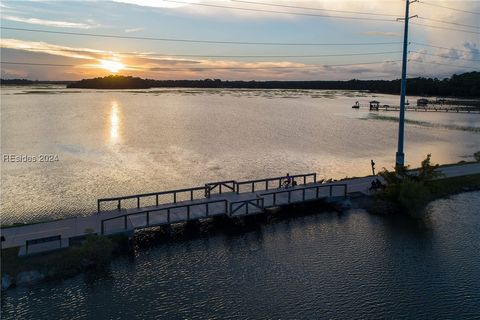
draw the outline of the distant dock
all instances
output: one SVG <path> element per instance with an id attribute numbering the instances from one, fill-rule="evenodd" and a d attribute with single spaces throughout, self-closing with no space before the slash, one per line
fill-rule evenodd
<path id="1" fill-rule="evenodd" d="M 415 105 L 408 104 L 404 107 L 406 111 L 423 112 L 440 112 L 463 113 L 480 113 L 480 106 L 454 105 L 450 104 L 438 103 L 433 103 L 426 101 L 419 101 L 423 99 L 419 99 Z M 354 109 L 367 108 L 371 111 L 400 111 L 400 106 L 396 105 L 382 104 L 378 101 L 374 100 L 366 104 L 361 104 L 357 101 L 352 107 Z"/>

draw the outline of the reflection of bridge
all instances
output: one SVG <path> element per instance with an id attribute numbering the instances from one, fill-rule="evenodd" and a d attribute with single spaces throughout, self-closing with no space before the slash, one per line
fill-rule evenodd
<path id="1" fill-rule="evenodd" d="M 265 209 L 298 203 L 303 203 L 312 201 L 344 199 L 347 195 L 347 184 L 323 184 L 317 182 L 315 173 L 290 176 L 290 186 L 285 188 L 286 177 L 279 177 L 238 182 L 233 180 L 209 183 L 203 187 L 199 187 L 121 197 L 102 199 L 97 200 L 99 214 L 115 211 L 119 213 L 101 220 L 101 234 L 110 234 L 127 232 L 139 229 L 210 218 L 215 216 L 238 217 L 262 213 Z"/>

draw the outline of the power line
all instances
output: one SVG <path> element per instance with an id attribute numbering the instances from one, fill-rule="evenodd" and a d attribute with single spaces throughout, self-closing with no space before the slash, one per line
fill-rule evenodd
<path id="1" fill-rule="evenodd" d="M 451 10 L 460 12 L 469 13 L 477 15 L 480 15 L 480 12 L 475 12 L 461 9 L 449 7 L 441 5 L 435 4 L 429 2 L 421 1 L 417 1 L 420 3 L 425 5 L 437 7 Z"/>
<path id="2" fill-rule="evenodd" d="M 440 49 L 453 50 L 461 52 L 470 53 L 471 53 L 471 51 L 459 49 L 453 48 L 451 48 L 439 46 L 427 44 L 416 42 L 409 42 L 412 44 L 427 47 L 437 48 Z"/>
<path id="3" fill-rule="evenodd" d="M 427 18 L 419 16 L 419 17 L 416 18 L 423 20 L 436 22 L 440 23 L 453 25 L 457 26 L 466 27 L 477 29 L 480 29 L 480 27 L 479 26 L 469 25 L 453 22 L 446 21 L 438 19 Z"/>
<path id="4" fill-rule="evenodd" d="M 439 26 L 430 25 L 421 23 L 414 22 L 410 22 L 411 24 L 416 25 L 423 26 L 431 28 L 441 29 L 445 30 L 456 31 L 460 32 L 476 34 L 480 34 L 480 32 L 473 31 L 467 30 L 457 29 L 445 27 Z"/>
<path id="5" fill-rule="evenodd" d="M 400 51 L 374 52 L 341 54 L 323 54 L 301 55 L 216 55 L 194 54 L 173 54 L 149 52 L 148 53 L 134 52 L 110 52 L 98 50 L 94 51 L 86 51 L 71 49 L 42 49 L 31 47 L 22 47 L 18 48 L 4 47 L 0 47 L 2 49 L 23 50 L 33 52 L 44 52 L 49 53 L 50 51 L 57 52 L 68 52 L 76 54 L 87 54 L 89 53 L 102 55 L 103 54 L 137 55 L 140 56 L 163 57 L 189 57 L 212 58 L 307 58 L 330 57 L 339 57 L 358 56 L 379 55 L 400 53 Z"/>
<path id="6" fill-rule="evenodd" d="M 309 13 L 292 12 L 278 11 L 262 9 L 247 8 L 241 7 L 237 7 L 218 5 L 202 3 L 192 3 L 183 1 L 171 0 L 161 0 L 167 2 L 183 4 L 199 6 L 219 8 L 226 9 L 240 10 L 244 11 L 259 12 L 270 13 L 292 15 L 305 16 L 325 18 L 331 18 L 357 20 L 375 21 L 392 22 L 396 22 L 396 20 L 392 19 L 371 18 L 363 17 L 341 16 L 336 15 L 336 16 L 325 15 Z"/>
<path id="7" fill-rule="evenodd" d="M 170 38 L 143 37 L 139 36 L 128 36 L 120 35 L 102 34 L 78 32 L 56 31 L 36 29 L 18 28 L 0 26 L 0 29 L 9 30 L 55 34 L 82 36 L 105 38 L 111 38 L 135 40 L 146 40 L 155 41 L 176 42 L 197 43 L 220 44 L 245 45 L 286 46 L 357 46 L 366 45 L 370 46 L 375 45 L 394 45 L 402 43 L 400 42 L 376 42 L 354 43 L 295 43 L 273 42 L 253 42 L 231 41 L 205 40 Z"/>
<path id="8" fill-rule="evenodd" d="M 459 60 L 470 61 L 480 61 L 479 59 L 467 59 L 458 57 L 454 57 L 438 54 L 433 54 L 425 52 L 414 51 L 410 51 L 410 52 L 424 55 L 435 56 L 447 59 Z"/>
<path id="9" fill-rule="evenodd" d="M 229 1 L 235 2 L 260 5 L 277 7 L 288 8 L 300 9 L 317 11 L 334 12 L 342 13 L 357 14 L 367 15 L 380 16 L 397 17 L 397 15 L 380 13 L 361 12 L 357 11 L 336 10 L 330 9 L 317 8 L 307 7 L 298 6 L 284 5 L 268 3 L 252 1 L 235 0 L 231 0 Z"/>

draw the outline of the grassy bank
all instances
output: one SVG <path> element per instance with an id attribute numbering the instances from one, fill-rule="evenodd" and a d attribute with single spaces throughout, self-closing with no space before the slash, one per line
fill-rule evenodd
<path id="1" fill-rule="evenodd" d="M 85 239 L 71 243 L 71 246 L 65 249 L 34 255 L 18 257 L 19 247 L 9 248 L 1 250 L 1 276 L 7 275 L 11 280 L 14 287 L 20 280 L 22 273 L 34 271 L 41 275 L 41 279 L 57 279 L 71 276 L 90 269 L 102 269 L 109 265 L 112 255 L 125 251 L 128 247 L 128 238 L 125 236 L 119 236 L 107 237 L 90 234 Z"/>

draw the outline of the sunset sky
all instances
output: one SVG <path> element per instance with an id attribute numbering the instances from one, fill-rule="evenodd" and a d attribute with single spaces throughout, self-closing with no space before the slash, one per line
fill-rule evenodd
<path id="1" fill-rule="evenodd" d="M 395 20 L 404 16 L 405 2 L 401 0 L 302 0 L 294 1 L 272 0 L 245 1 L 223 0 L 189 0 L 167 1 L 163 0 L 73 1 L 1 1 L 1 78 L 23 78 L 45 80 L 74 80 L 112 74 L 132 75 L 157 79 L 191 79 L 220 78 L 226 80 L 316 80 L 391 79 L 400 77 L 403 23 Z M 426 0 L 411 4 L 411 15 L 419 15 L 411 21 L 409 76 L 447 77 L 451 75 L 480 69 L 480 1 L 452 1 Z"/>

